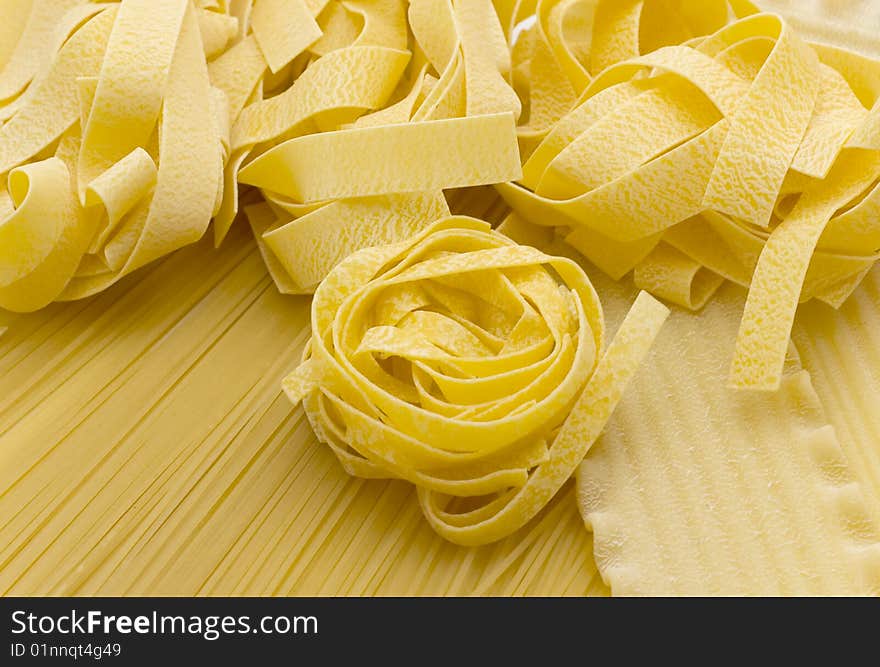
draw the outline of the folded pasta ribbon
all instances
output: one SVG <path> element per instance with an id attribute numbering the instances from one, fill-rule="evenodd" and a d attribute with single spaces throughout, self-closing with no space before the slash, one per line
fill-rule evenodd
<path id="1" fill-rule="evenodd" d="M 348 473 L 365 478 L 401 478 L 416 485 L 425 517 L 439 534 L 456 543 L 470 545 L 492 542 L 513 532 L 532 519 L 568 479 L 599 434 L 666 317 L 667 308 L 643 292 L 606 350 L 602 307 L 585 273 L 575 262 L 514 243 L 482 221 L 460 215 L 440 219 L 407 241 L 360 250 L 340 262 L 317 288 L 312 305 L 312 336 L 301 365 L 283 383 L 292 402 L 301 402 L 319 440 L 331 447 Z"/>
<path id="2" fill-rule="evenodd" d="M 227 105 L 224 93 L 210 85 L 206 60 L 224 49 L 238 27 L 234 18 L 190 0 L 126 0 L 119 4 L 55 1 L 31 2 L 25 17 L 11 17 L 26 22 L 0 74 L 0 307 L 16 311 L 34 311 L 57 299 L 77 299 L 100 291 L 134 270 L 202 236 L 221 200 Z M 12 15 L 25 10 L 22 3 L 10 3 Z M 0 8 L 0 22 L 8 18 Z"/>
<path id="3" fill-rule="evenodd" d="M 528 139 L 522 179 L 496 188 L 520 217 L 534 224 L 557 227 L 566 240 L 616 280 L 633 270 L 637 286 L 688 308 L 700 308 L 725 279 L 751 288 L 731 368 L 731 385 L 742 389 L 774 390 L 778 387 L 797 303 L 814 298 L 839 306 L 880 256 L 880 63 L 833 48 L 806 43 L 777 15 L 757 13 L 748 3 L 731 3 L 736 19 L 727 23 L 727 3 L 690 3 L 600 2 L 588 10 L 549 0 L 538 3 L 538 22 L 521 37 L 526 46 L 514 47 L 514 68 L 538 87 L 536 65 L 550 51 L 573 92 L 563 111 L 538 128 L 533 121 L 519 127 L 521 143 Z M 592 27 L 579 32 L 569 27 L 577 12 L 586 12 Z M 578 45 L 570 35 L 591 35 L 591 43 Z"/>
<path id="4" fill-rule="evenodd" d="M 522 175 L 515 125 L 522 105 L 508 80 L 511 56 L 491 0 L 350 0 L 325 2 L 315 14 L 316 24 L 281 11 L 281 5 L 303 5 L 303 0 L 257 0 L 242 42 L 212 63 L 212 81 L 233 99 L 232 154 L 226 169 L 226 194 L 214 226 L 217 243 L 221 242 L 239 208 L 237 183 L 258 188 L 268 205 L 245 203 L 245 211 L 275 283 L 283 293 L 309 294 L 338 261 L 359 248 L 405 240 L 448 212 L 443 190 L 507 182 Z M 284 40 L 275 34 L 282 24 L 287 28 Z"/>
<path id="5" fill-rule="evenodd" d="M 359 248 L 403 240 L 449 212 L 443 190 L 508 182 L 522 175 L 515 128 L 522 105 L 508 81 L 510 54 L 492 0 L 243 0 L 229 4 L 208 0 L 127 0 L 97 4 L 81 0 L 43 0 L 0 6 L 0 20 L 13 43 L 0 45 L 0 182 L 0 215 L 0 306 L 15 310 L 36 310 L 55 300 L 77 299 L 99 292 L 138 268 L 200 238 L 213 220 L 215 244 L 220 244 L 243 207 L 271 274 L 282 293 L 309 294 L 338 261 Z M 239 202 L 239 185 L 258 187 L 265 205 L 245 186 L 245 208 Z"/>

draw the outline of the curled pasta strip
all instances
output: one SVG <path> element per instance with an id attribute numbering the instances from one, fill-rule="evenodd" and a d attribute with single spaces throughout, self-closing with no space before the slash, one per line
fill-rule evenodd
<path id="1" fill-rule="evenodd" d="M 100 291 L 134 270 L 202 236 L 221 200 L 226 99 L 209 81 L 207 59 L 224 49 L 238 27 L 235 18 L 188 0 L 137 0 L 97 4 L 67 0 L 45 0 L 24 5 L 15 2 L 7 11 L 24 26 L 0 73 L 0 272 L 0 308 L 30 312 L 58 299 L 76 299 Z"/>
<path id="2" fill-rule="evenodd" d="M 357 251 L 334 267 L 316 290 L 312 306 L 312 336 L 300 367 L 285 380 L 284 389 L 293 402 L 301 402 L 319 440 L 330 445 L 349 474 L 370 478 L 401 478 L 417 485 L 424 515 L 437 532 L 453 542 L 470 545 L 491 542 L 512 533 L 531 519 L 568 479 L 599 434 L 666 317 L 669 310 L 643 292 L 607 350 L 601 305 L 585 273 L 575 262 L 517 244 L 477 219 L 454 215 L 437 221 L 408 241 Z"/>
<path id="3" fill-rule="evenodd" d="M 355 249 L 404 239 L 449 212 L 443 190 L 506 182 L 522 174 L 515 129 L 521 103 L 507 80 L 511 58 L 492 0 L 170 0 L 93 3 L 82 0 L 43 0 L 2 6 L 0 17 L 15 38 L 14 47 L 0 46 L 0 225 L 7 247 L 0 258 L 0 307 L 32 311 L 56 299 L 74 299 L 94 294 L 134 270 L 202 236 L 213 219 L 215 243 L 220 244 L 243 207 L 277 286 L 285 293 L 310 293 L 336 262 Z M 35 218 L 47 212 L 38 201 L 48 189 L 59 193 L 49 220 Z M 20 191 L 22 182 L 35 189 L 32 197 Z"/>
<path id="4" fill-rule="evenodd" d="M 231 156 L 226 168 L 226 194 L 215 224 L 215 237 L 219 244 L 239 210 L 236 182 L 259 189 L 266 203 L 244 200 L 245 211 L 277 286 L 284 293 L 309 294 L 338 261 L 360 248 L 401 241 L 424 229 L 429 223 L 449 213 L 443 190 L 506 182 L 522 174 L 515 127 L 522 105 L 506 77 L 510 71 L 510 53 L 492 0 L 331 0 L 316 8 L 301 0 L 255 1 L 249 20 L 242 24 L 243 41 L 212 63 L 212 80 L 232 101 Z M 305 5 L 310 7 L 314 21 L 302 19 Z M 299 6 L 293 13 L 280 12 L 280 6 Z"/>
<path id="5" fill-rule="evenodd" d="M 97 4 L 74 0 L 43 0 L 3 6 L 4 25 L 22 25 L 14 48 L 0 53 L 0 123 L 0 212 L 4 245 L 0 275 L 0 305 L 17 310 L 35 310 L 55 299 L 75 299 L 100 291 L 131 271 L 202 236 L 212 218 L 216 243 L 221 243 L 239 210 L 239 183 L 258 186 L 269 204 L 245 198 L 247 215 L 277 286 L 286 293 L 311 293 L 333 265 L 352 251 L 409 237 L 449 210 L 442 190 L 506 181 L 521 175 L 514 129 L 520 101 L 506 80 L 511 58 L 491 0 L 329 0 L 239 0 L 224 4 L 205 0 L 135 0 Z M 50 211 L 39 202 L 58 193 Z M 43 58 L 47 41 L 55 46 Z"/>
<path id="6" fill-rule="evenodd" d="M 725 279 L 750 287 L 731 368 L 733 387 L 771 391 L 778 387 L 797 303 L 816 297 L 836 307 L 846 299 L 880 255 L 880 63 L 830 47 L 805 43 L 780 16 L 759 13 L 747 3 L 567 2 L 543 0 L 535 5 L 538 20 L 513 46 L 514 70 L 524 78 L 533 116 L 540 99 L 547 58 L 572 92 L 554 113 L 519 126 L 525 160 L 520 181 L 495 186 L 519 217 L 533 224 L 555 227 L 566 240 L 616 280 L 633 270 L 637 286 L 688 308 L 700 308 Z M 512 8 L 512 24 L 526 2 Z"/>

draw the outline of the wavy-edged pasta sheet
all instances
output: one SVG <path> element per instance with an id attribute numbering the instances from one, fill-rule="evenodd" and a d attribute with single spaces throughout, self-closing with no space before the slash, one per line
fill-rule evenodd
<path id="1" fill-rule="evenodd" d="M 612 342 L 605 348 L 604 321 L 598 297 L 580 266 L 568 258 L 550 256 L 491 230 L 487 222 L 454 215 L 435 222 L 422 233 L 400 243 L 377 246 L 353 253 L 334 267 L 316 290 L 311 313 L 312 336 L 298 368 L 284 380 L 284 390 L 295 404 L 302 403 L 318 439 L 331 447 L 348 473 L 363 478 L 401 478 L 416 485 L 425 518 L 441 536 L 461 545 L 487 544 L 509 536 L 530 521 L 566 483 L 603 428 L 670 311 L 647 294 L 641 294 Z"/>
<path id="2" fill-rule="evenodd" d="M 4 5 L 4 13 L 25 12 L 25 24 L 0 75 L 0 213 L 0 306 L 15 311 L 34 311 L 57 299 L 76 299 L 101 291 L 137 268 L 202 237 L 222 197 L 222 173 L 228 133 L 226 98 L 209 80 L 207 61 L 233 38 L 237 24 L 234 19 L 186 0 L 127 0 L 122 3 L 95 4 L 73 0 L 42 0 Z"/>
<path id="3" fill-rule="evenodd" d="M 536 224 L 557 227 L 574 246 L 616 280 L 633 270 L 637 285 L 687 308 L 700 308 L 725 279 L 750 287 L 731 366 L 730 382 L 738 388 L 772 390 L 778 387 L 796 308 L 801 301 L 819 299 L 836 306 L 843 303 L 877 259 L 880 240 L 876 202 L 880 199 L 880 63 L 827 45 L 809 44 L 779 15 L 760 12 L 748 2 L 654 2 L 603 0 L 596 2 L 502 2 L 509 34 L 521 18 L 535 11 L 537 21 L 520 34 L 513 48 L 513 83 L 526 102 L 518 133 L 524 159 L 522 180 L 497 186 L 504 199 L 523 217 Z"/>
<path id="4" fill-rule="evenodd" d="M 0 309 L 0 594 L 422 594 L 606 594 L 567 474 L 553 475 L 554 498 L 499 532 L 493 545 L 461 548 L 438 535 L 419 510 L 419 495 L 408 483 L 348 477 L 278 386 L 300 359 L 310 333 L 307 300 L 277 294 L 310 294 L 351 252 L 416 236 L 450 213 L 487 219 L 519 243 L 551 249 L 557 233 L 617 280 L 632 271 L 638 286 L 700 314 L 676 312 L 580 474 L 580 504 L 595 532 L 598 565 L 615 593 L 878 593 L 880 489 L 876 316 L 880 291 L 876 268 L 880 69 L 870 7 L 856 1 L 757 4 L 789 20 L 760 15 L 748 1 L 364 0 L 126 0 L 122 5 L 81 0 L 6 0 L 0 7 L 0 307 L 37 313 L 17 316 Z M 421 499 L 443 534 L 457 541 L 484 542 L 460 517 L 432 505 Z M 610 321 L 619 323 L 635 292 L 596 275 Z M 722 388 L 744 307 L 734 380 L 739 385 L 780 391 L 758 396 Z M 810 299 L 825 301 L 801 306 L 793 335 L 810 378 L 786 352 L 796 305 Z M 203 242 L 153 265 L 152 261 L 201 237 L 213 218 L 216 254 Z M 232 224 L 240 211 L 258 240 L 255 248 Z M 725 280 L 753 287 L 747 307 L 741 293 Z M 534 13 L 534 27 L 512 27 Z"/>
<path id="5" fill-rule="evenodd" d="M 838 311 L 821 304 L 810 304 L 801 310 L 793 332 L 793 339 L 804 365 L 809 371 L 830 422 L 834 426 L 856 479 L 861 483 L 876 518 L 880 521 L 880 272 L 875 267 L 849 300 Z"/>
<path id="6" fill-rule="evenodd" d="M 880 591 L 880 525 L 872 518 L 868 497 L 877 488 L 860 485 L 869 479 L 859 468 L 864 461 L 841 448 L 833 426 L 850 416 L 858 424 L 861 417 L 852 412 L 826 413 L 809 377 L 795 357 L 789 357 L 779 392 L 767 395 L 733 391 L 724 385 L 726 369 L 721 352 L 735 338 L 744 296 L 741 289 L 728 284 L 700 313 L 674 312 L 599 441 L 578 469 L 578 501 L 587 525 L 594 532 L 595 556 L 599 569 L 614 595 L 877 595 Z M 598 277 L 594 278 L 612 322 L 632 300 L 633 289 Z"/>
<path id="7" fill-rule="evenodd" d="M 0 344 L 0 469 L 2 475 L 0 589 L 5 594 L 331 595 L 608 594 L 592 563 L 589 535 L 583 529 L 569 484 L 535 520 L 506 540 L 481 548 L 456 547 L 434 533 L 420 513 L 414 490 L 402 483 L 348 477 L 327 447 L 317 442 L 301 410 L 292 408 L 280 388 L 281 378 L 294 366 L 308 335 L 308 301 L 278 295 L 252 242 L 238 229 L 217 252 L 205 240 L 130 277 L 98 296 L 16 317 Z"/>

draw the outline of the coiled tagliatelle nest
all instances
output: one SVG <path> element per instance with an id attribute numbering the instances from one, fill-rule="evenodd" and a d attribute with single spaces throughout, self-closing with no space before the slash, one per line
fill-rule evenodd
<path id="1" fill-rule="evenodd" d="M 406 242 L 358 251 L 334 268 L 316 291 L 312 307 L 312 337 L 302 364 L 283 384 L 294 403 L 301 400 L 318 438 L 330 445 L 349 474 L 372 478 L 401 478 L 416 484 L 424 514 L 436 531 L 451 541 L 469 545 L 486 543 L 510 534 L 531 519 L 569 478 L 602 429 L 669 311 L 643 292 L 606 351 L 601 305 L 586 275 L 576 262 L 517 244 L 473 217 L 448 217 Z"/>
<path id="2" fill-rule="evenodd" d="M 814 297 L 838 307 L 880 256 L 880 63 L 833 47 L 806 43 L 779 16 L 759 13 L 750 2 L 730 1 L 542 0 L 538 2 L 497 2 L 508 13 L 508 33 L 521 17 L 536 11 L 536 23 L 519 37 L 513 50 L 516 87 L 527 102 L 519 133 L 525 159 L 521 181 L 497 186 L 500 193 L 521 217 L 534 224 L 557 227 L 567 241 L 617 280 L 633 269 L 637 285 L 686 307 L 699 309 L 725 279 L 751 287 L 732 363 L 731 382 L 738 388 L 777 389 L 797 303 Z"/>
<path id="3" fill-rule="evenodd" d="M 129 0 L 120 4 L 37 0 L 3 7 L 0 20 L 20 20 L 22 25 L 0 76 L 0 181 L 0 246 L 0 307 L 16 311 L 33 311 L 57 299 L 75 299 L 95 294 L 134 270 L 201 237 L 222 200 L 222 177 L 228 122 L 225 98 L 210 82 L 207 63 L 236 32 L 235 19 L 182 0 Z"/>

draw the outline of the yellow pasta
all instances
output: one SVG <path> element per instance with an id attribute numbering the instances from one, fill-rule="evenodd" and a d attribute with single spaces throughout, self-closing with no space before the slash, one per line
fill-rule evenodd
<path id="1" fill-rule="evenodd" d="M 240 173 L 240 182 L 258 185 L 305 203 L 334 199 L 392 193 L 403 193 L 469 185 L 480 185 L 506 180 L 519 173 L 518 167 L 512 167 L 517 159 L 513 118 L 509 113 L 405 124 L 398 126 L 384 126 L 308 135 L 288 142 L 262 155 Z M 425 151 L 436 156 L 430 160 L 424 160 Z M 351 179 L 351 173 L 363 174 L 357 179 Z"/>
<path id="2" fill-rule="evenodd" d="M 316 441 L 301 408 L 293 408 L 280 389 L 281 380 L 296 363 L 308 336 L 308 301 L 278 295 L 247 230 L 237 225 L 219 251 L 206 239 L 164 259 L 92 299 L 50 306 L 36 313 L 0 318 L 10 329 L 0 340 L 0 517 L 4 565 L 0 570 L 0 592 L 5 595 L 409 595 L 564 595 L 607 594 L 593 562 L 590 535 L 583 528 L 570 482 L 534 521 L 502 542 L 476 548 L 455 546 L 435 533 L 422 517 L 414 487 L 401 481 L 362 480 L 345 474 L 330 449 Z"/>
<path id="3" fill-rule="evenodd" d="M 633 270 L 638 286 L 688 308 L 700 308 L 725 278 L 750 287 L 731 369 L 730 383 L 737 388 L 772 390 L 778 387 L 795 311 L 800 300 L 819 299 L 836 306 L 844 302 L 880 254 L 880 228 L 877 204 L 880 199 L 880 63 L 827 46 L 805 43 L 780 16 L 759 13 L 749 2 L 623 2 L 573 3 L 545 0 L 507 4 L 511 26 L 533 9 L 538 19 L 514 45 L 514 70 L 531 115 L 518 129 L 525 159 L 521 181 L 496 186 L 504 198 L 526 221 L 559 228 L 570 243 L 616 279 Z M 576 41 L 571 24 L 590 26 L 588 43 Z"/>
<path id="4" fill-rule="evenodd" d="M 878 588 L 876 420 L 855 413 L 834 388 L 839 369 L 848 388 L 869 396 L 878 383 L 870 337 L 880 243 L 880 50 L 870 30 L 817 20 L 806 3 L 704 0 L 5 0 L 0 6 L 0 381 L 0 593 L 101 593 L 582 592 L 600 587 L 577 507 L 595 534 L 597 566 L 615 593 L 876 593 Z M 113 289 L 120 279 L 204 237 L 213 222 L 214 256 L 205 242 Z M 586 271 L 590 261 L 618 283 L 631 273 L 636 290 L 597 276 L 606 312 Z M 700 313 L 679 312 L 648 355 L 669 312 L 654 296 Z M 806 363 L 800 368 L 789 343 L 793 331 Z M 440 583 L 412 584 L 430 570 Z M 606 314 L 618 332 L 606 344 Z"/>
<path id="5" fill-rule="evenodd" d="M 413 236 L 435 220 L 448 215 L 449 209 L 441 192 L 434 192 L 370 197 L 339 200 L 288 222 L 279 223 L 271 207 L 265 203 L 256 204 L 244 209 L 271 271 L 277 263 L 273 276 L 283 293 L 312 293 L 320 282 L 336 264 L 350 254 L 364 247 L 387 244 Z M 287 285 L 281 287 L 281 281 L 287 280 Z"/>
<path id="6" fill-rule="evenodd" d="M 833 310 L 820 303 L 809 304 L 796 324 L 792 337 L 805 366 L 809 370 L 818 394 L 834 427 L 854 474 L 866 496 L 876 525 L 880 526 L 880 357 L 880 267 L 874 267 L 852 298 L 838 310 Z"/>
<path id="7" fill-rule="evenodd" d="M 339 263 L 317 288 L 312 306 L 312 337 L 300 367 L 283 382 L 292 402 L 302 402 L 318 438 L 332 447 L 344 468 L 353 475 L 371 478 L 402 478 L 418 486 L 422 511 L 437 533 L 458 544 L 475 545 L 498 540 L 521 528 L 545 506 L 568 479 L 602 429 L 669 311 L 646 294 L 639 298 L 613 342 L 605 350 L 602 308 L 583 270 L 575 262 L 517 244 L 475 219 L 449 216 L 407 241 L 358 251 Z"/>
<path id="8" fill-rule="evenodd" d="M 596 564 L 614 595 L 871 595 L 880 594 L 880 525 L 871 513 L 875 499 L 868 460 L 855 458 L 836 432 L 843 412 L 822 410 L 834 406 L 819 393 L 794 353 L 788 357 L 781 389 L 770 395 L 736 391 L 725 386 L 726 365 L 723 352 L 736 333 L 745 295 L 741 288 L 727 284 L 700 313 L 673 312 L 604 432 L 577 471 L 578 506 L 594 538 Z M 636 292 L 633 287 L 596 275 L 595 284 L 603 296 L 610 328 L 623 317 Z M 846 380 L 867 391 L 871 386 L 858 383 L 860 376 L 847 373 Z M 850 420 L 851 428 L 874 421 L 867 415 Z"/>
<path id="9" fill-rule="evenodd" d="M 223 241 L 239 212 L 239 184 L 245 187 L 241 204 L 253 203 L 248 186 L 258 186 L 270 205 L 260 213 L 260 245 L 278 287 L 285 293 L 310 293 L 333 265 L 349 252 L 374 243 L 400 241 L 448 212 L 442 190 L 505 182 L 521 175 L 515 125 L 521 104 L 507 81 L 511 58 L 491 0 L 345 0 L 241 0 L 230 4 L 191 0 L 129 1 L 96 4 L 80 0 L 42 0 L 3 6 L 4 39 L 0 57 L 0 175 L 0 226 L 4 244 L 0 261 L 0 306 L 13 310 L 36 310 L 55 300 L 78 299 L 98 292 L 140 267 L 201 237 L 213 219 L 215 244 Z M 326 240 L 346 240 L 318 257 L 303 274 L 297 259 L 310 253 L 314 231 L 327 222 Z M 488 21 L 491 39 L 482 37 Z"/>
<path id="10" fill-rule="evenodd" d="M 511 55 L 491 0 L 389 0 L 385 2 L 330 0 L 316 15 L 320 37 L 314 41 L 308 20 L 287 31 L 283 68 L 261 66 L 257 55 L 261 50 L 272 65 L 256 14 L 244 25 L 245 39 L 218 60 L 212 71 L 212 82 L 240 101 L 234 108 L 225 200 L 215 221 L 215 238 L 219 244 L 239 208 L 234 182 L 259 188 L 269 206 L 246 210 L 278 288 L 285 293 L 312 293 L 322 278 L 346 255 L 365 246 L 402 241 L 450 211 L 443 200 L 444 190 L 506 182 L 521 177 L 521 167 L 515 127 L 522 106 L 508 79 Z M 253 9 L 278 15 L 282 4 L 304 6 L 301 1 L 262 3 L 258 0 Z M 301 52 L 293 54 L 294 34 Z"/>
<path id="11" fill-rule="evenodd" d="M 234 34 L 236 22 L 183 0 L 127 0 L 119 5 L 56 1 L 33 2 L 25 27 L 0 77 L 0 104 L 4 119 L 0 131 L 0 192 L 10 205 L 0 208 L 0 306 L 15 311 L 33 311 L 57 299 L 77 299 L 104 289 L 137 268 L 201 237 L 221 200 L 224 147 L 224 96 L 209 83 L 206 58 L 225 47 Z M 11 13 L 24 9 L 13 5 Z"/>

